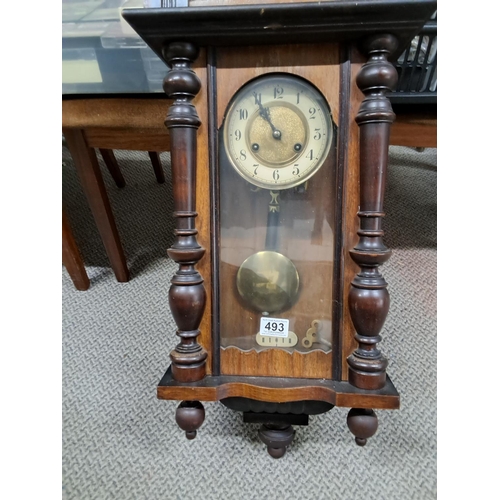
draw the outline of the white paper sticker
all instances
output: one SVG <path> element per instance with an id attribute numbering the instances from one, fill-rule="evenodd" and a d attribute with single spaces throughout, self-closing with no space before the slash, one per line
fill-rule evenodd
<path id="1" fill-rule="evenodd" d="M 265 317 L 262 317 L 260 321 L 260 335 L 265 336 L 274 337 L 278 337 L 287 338 L 289 329 L 289 319 L 281 319 Z"/>

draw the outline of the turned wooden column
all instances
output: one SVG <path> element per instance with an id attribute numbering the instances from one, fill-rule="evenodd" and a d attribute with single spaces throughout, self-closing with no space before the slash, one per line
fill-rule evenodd
<path id="1" fill-rule="evenodd" d="M 368 60 L 362 67 L 356 79 L 356 83 L 365 96 L 355 120 L 360 128 L 360 206 L 358 214 L 360 222 L 358 243 L 349 253 L 361 270 L 352 281 L 348 299 L 350 314 L 356 331 L 355 338 L 359 346 L 347 359 L 349 383 L 362 389 L 379 389 L 385 386 L 387 361 L 376 346 L 381 340 L 380 333 L 389 310 L 389 295 L 386 282 L 379 270 L 379 266 L 389 259 L 391 252 L 382 241 L 383 202 L 386 179 L 390 127 L 395 117 L 389 100 L 386 95 L 397 85 L 397 71 L 387 58 L 397 49 L 397 39 L 391 35 L 375 35 L 365 39 L 361 46 L 362 52 L 368 56 Z"/>
<path id="2" fill-rule="evenodd" d="M 177 333 L 181 341 L 171 353 L 173 379 L 183 382 L 192 382 L 202 379 L 206 373 L 206 363 L 207 353 L 197 341 L 200 332 L 199 328 L 206 302 L 206 293 L 203 283 L 203 279 L 195 267 L 206 251 L 198 244 L 196 236 L 198 232 L 195 227 L 196 209 L 196 177 L 197 131 L 201 123 L 194 106 L 191 102 L 200 90 L 201 82 L 190 66 L 200 53 L 197 47 L 189 43 L 172 43 L 163 49 L 163 55 L 171 69 L 165 78 L 163 84 L 164 91 L 173 101 L 168 111 L 165 124 L 169 130 L 171 149 L 171 161 L 174 204 L 174 216 L 176 220 L 175 241 L 167 253 L 180 267 L 172 279 L 169 294 L 169 302 L 172 314 L 178 328 Z"/>

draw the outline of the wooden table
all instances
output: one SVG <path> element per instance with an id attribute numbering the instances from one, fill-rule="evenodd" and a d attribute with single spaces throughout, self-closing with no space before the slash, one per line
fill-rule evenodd
<path id="1" fill-rule="evenodd" d="M 62 100 L 62 126 L 67 145 L 74 162 L 84 192 L 90 207 L 112 268 L 118 281 L 125 282 L 129 280 L 129 274 L 123 249 L 96 155 L 95 148 L 107 150 L 119 149 L 161 152 L 169 150 L 169 137 L 167 129 L 163 124 L 169 100 L 163 95 L 150 95 L 135 97 L 73 97 Z"/>
<path id="2" fill-rule="evenodd" d="M 393 104 L 393 109 L 396 114 L 396 118 L 391 128 L 390 145 L 405 146 L 420 148 L 437 148 L 437 111 L 435 106 L 429 106 L 407 105 L 399 106 Z"/>

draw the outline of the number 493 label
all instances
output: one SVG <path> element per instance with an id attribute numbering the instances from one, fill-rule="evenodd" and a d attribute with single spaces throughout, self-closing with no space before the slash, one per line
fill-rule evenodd
<path id="1" fill-rule="evenodd" d="M 262 336 L 279 337 L 287 338 L 289 335 L 289 319 L 279 319 L 266 317 L 262 317 L 260 321 L 260 333 Z"/>

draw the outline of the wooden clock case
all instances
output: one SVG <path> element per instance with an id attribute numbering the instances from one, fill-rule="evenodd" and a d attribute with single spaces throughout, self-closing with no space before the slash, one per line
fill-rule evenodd
<path id="1" fill-rule="evenodd" d="M 326 412 L 335 406 L 351 408 L 346 422 L 360 446 L 377 431 L 377 417 L 372 409 L 398 409 L 399 395 L 386 373 L 387 361 L 377 346 L 389 306 L 389 293 L 379 268 L 391 255 L 383 242 L 382 217 L 390 126 L 395 117 L 386 94 L 397 84 L 397 73 L 390 61 L 402 51 L 436 9 L 436 1 L 346 1 L 329 2 L 277 3 L 154 9 L 125 10 L 122 15 L 170 69 L 164 81 L 164 90 L 171 99 L 165 123 L 169 130 L 176 225 L 175 241 L 167 254 L 180 265 L 169 292 L 169 303 L 181 340 L 171 355 L 172 363 L 158 385 L 157 398 L 181 401 L 175 419 L 191 440 L 205 419 L 202 401 L 219 401 L 231 408 L 243 412 L 245 421 L 262 423 L 259 434 L 272 457 L 281 457 L 293 438 L 292 425 L 307 425 L 309 415 Z M 230 98 L 249 80 L 270 73 L 287 73 L 300 76 L 315 85 L 327 100 L 338 132 L 331 153 L 332 173 L 329 199 L 334 237 L 331 289 L 328 302 L 332 320 L 332 350 L 289 353 L 282 349 L 246 350 L 221 346 L 220 330 L 221 316 L 236 308 L 221 299 L 227 283 L 221 283 L 220 260 L 220 206 L 222 197 L 220 171 L 220 130 Z"/>

